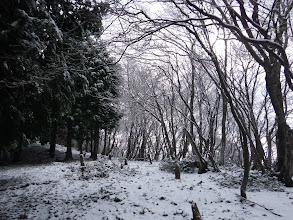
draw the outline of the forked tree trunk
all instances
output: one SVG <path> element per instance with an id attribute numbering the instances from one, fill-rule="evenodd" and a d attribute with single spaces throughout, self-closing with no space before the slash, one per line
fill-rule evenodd
<path id="1" fill-rule="evenodd" d="M 188 139 L 191 144 L 192 147 L 195 153 L 195 154 L 199 161 L 199 169 L 198 173 L 200 174 L 208 172 L 207 171 L 207 162 L 206 162 L 197 148 L 192 138 L 190 133 L 185 129 L 184 128 L 184 132 L 185 132 Z"/>

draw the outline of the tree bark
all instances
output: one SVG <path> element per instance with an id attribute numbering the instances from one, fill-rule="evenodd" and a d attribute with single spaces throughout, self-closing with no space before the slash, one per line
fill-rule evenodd
<path id="1" fill-rule="evenodd" d="M 147 143 L 146 137 L 146 133 L 147 132 L 143 131 L 142 140 L 141 146 L 139 152 L 139 160 L 143 160 L 142 161 L 145 159 L 145 155 L 146 141 Z"/>
<path id="2" fill-rule="evenodd" d="M 85 152 L 89 152 L 89 147 L 90 141 L 88 136 L 86 139 L 85 150 Z"/>
<path id="3" fill-rule="evenodd" d="M 227 110 L 228 105 L 226 95 L 225 97 L 225 93 L 222 88 L 221 90 L 222 102 L 222 113 L 221 130 L 222 134 L 221 135 L 221 145 L 220 156 L 220 160 L 219 164 L 223 166 L 224 164 L 225 166 L 225 159 L 226 141 L 226 126 L 227 114 L 228 108 Z M 225 45 L 225 49 L 224 64 L 224 76 L 222 77 L 227 77 L 228 56 L 228 41 L 226 38 L 224 41 Z M 226 33 L 224 29 L 223 28 L 224 34 L 225 37 Z"/>
<path id="4" fill-rule="evenodd" d="M 52 127 L 51 133 L 50 146 L 50 157 L 53 158 L 55 157 L 56 140 L 57 138 L 57 123 L 55 122 L 53 122 Z"/>
<path id="5" fill-rule="evenodd" d="M 165 140 L 168 147 L 169 155 L 173 160 L 175 159 L 173 151 L 173 147 L 171 143 L 171 140 L 170 140 L 167 128 L 165 121 L 163 111 L 162 113 L 162 109 L 157 99 L 155 99 L 156 105 L 159 112 L 160 117 L 160 121 L 163 133 L 163 136 Z"/>
<path id="6" fill-rule="evenodd" d="M 188 141 L 186 135 L 186 133 L 185 135 L 183 131 L 183 146 L 182 157 L 185 158 L 188 151 Z"/>
<path id="7" fill-rule="evenodd" d="M 197 148 L 192 138 L 190 133 L 185 129 L 184 130 L 185 132 L 188 139 L 189 139 L 189 143 L 190 142 L 193 149 L 199 161 L 199 169 L 198 173 L 200 174 L 208 172 L 207 171 L 207 162 L 206 162 Z"/>
<path id="8" fill-rule="evenodd" d="M 287 125 L 283 127 L 279 126 L 278 127 L 278 131 L 277 135 L 278 140 L 277 144 L 279 144 L 278 149 L 279 151 L 280 149 L 282 154 L 277 158 L 283 162 L 278 164 L 281 165 L 281 169 L 278 178 L 281 181 L 288 187 L 293 187 L 293 182 L 292 178 L 293 172 L 293 130 Z M 284 138 L 283 140 L 281 139 Z"/>
<path id="9" fill-rule="evenodd" d="M 104 149 L 103 147 L 102 155 L 106 155 L 107 153 L 107 129 L 104 129 Z"/>
<path id="10" fill-rule="evenodd" d="M 83 144 L 84 140 L 82 135 L 78 141 L 78 148 L 80 152 L 80 154 L 83 154 Z"/>
<path id="11" fill-rule="evenodd" d="M 175 171 L 175 179 L 180 179 L 180 169 L 177 163 L 176 162 L 175 169 L 174 173 Z"/>
<path id="12" fill-rule="evenodd" d="M 94 145 L 91 157 L 93 160 L 97 160 L 98 149 L 99 147 L 100 135 L 100 131 L 99 129 L 95 129 L 94 132 Z"/>
<path id="13" fill-rule="evenodd" d="M 161 145 L 161 139 L 160 134 L 159 132 L 156 136 L 155 151 L 155 153 L 154 160 L 157 161 L 159 160 L 160 152 L 162 148 Z"/>
<path id="14" fill-rule="evenodd" d="M 240 193 L 243 198 L 247 198 L 246 194 L 246 190 L 248 182 L 249 172 L 250 167 L 249 158 L 249 153 L 248 146 L 247 137 L 245 133 L 246 132 L 240 131 L 241 141 L 242 148 L 243 154 L 244 170 L 244 174 L 241 186 Z"/>
<path id="15" fill-rule="evenodd" d="M 20 141 L 17 146 L 15 153 L 14 151 L 13 163 L 17 163 L 21 161 L 22 147 L 22 141 Z"/>
<path id="16" fill-rule="evenodd" d="M 130 127 L 130 131 L 128 139 L 127 148 L 127 153 L 126 157 L 127 159 L 131 159 L 133 153 L 132 152 L 132 146 L 133 132 L 134 122 L 132 122 Z"/>
<path id="17" fill-rule="evenodd" d="M 67 126 L 67 131 L 66 146 L 67 148 L 65 160 L 73 160 L 72 153 L 72 145 L 73 129 L 73 124 L 71 120 L 69 120 Z"/>
<path id="18" fill-rule="evenodd" d="M 225 158 L 226 140 L 226 128 L 227 110 L 227 101 L 223 91 L 222 92 L 222 112 L 222 125 L 221 129 L 222 133 L 221 143 L 220 158 L 220 165 L 225 165 Z"/>
<path id="19" fill-rule="evenodd" d="M 266 82 L 267 90 L 269 95 L 277 117 L 278 128 L 277 133 L 277 171 L 280 171 L 278 178 L 287 186 L 293 187 L 292 177 L 293 163 L 291 159 L 293 158 L 293 140 L 291 137 L 292 129 L 287 125 L 284 111 L 282 90 L 281 89 L 280 76 L 280 72 L 281 66 L 279 62 L 275 61 L 272 67 L 268 62 L 265 67 L 266 73 Z"/>
<path id="20" fill-rule="evenodd" d="M 196 203 L 195 202 L 191 204 L 193 205 L 191 206 L 192 210 L 193 217 L 192 220 L 202 220 L 202 218 L 200 214 L 199 210 Z"/>

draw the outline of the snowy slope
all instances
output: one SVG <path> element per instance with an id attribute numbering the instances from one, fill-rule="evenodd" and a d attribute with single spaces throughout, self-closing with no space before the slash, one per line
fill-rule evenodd
<path id="1" fill-rule="evenodd" d="M 122 160 L 115 159 L 109 160 L 100 156 L 98 161 L 86 161 L 86 171 L 82 172 L 78 161 L 69 163 L 55 162 L 39 165 L 6 166 L 0 168 L 0 219 L 101 219 L 123 219 L 127 220 L 138 219 L 192 219 L 191 202 L 196 202 L 204 219 L 292 219 L 293 213 L 293 189 L 281 186 L 276 182 L 276 191 L 268 191 L 260 186 L 258 190 L 247 193 L 250 201 L 240 202 L 239 188 L 230 188 L 223 186 L 222 182 L 228 174 L 234 174 L 233 170 L 225 170 L 221 173 L 210 172 L 200 175 L 196 173 L 190 174 L 181 173 L 181 180 L 175 180 L 174 174 L 159 170 L 159 163 L 137 162 L 131 161 L 121 169 Z"/>

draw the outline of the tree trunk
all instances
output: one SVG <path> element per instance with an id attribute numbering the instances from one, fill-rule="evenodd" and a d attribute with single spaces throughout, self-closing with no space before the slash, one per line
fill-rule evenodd
<path id="1" fill-rule="evenodd" d="M 116 139 L 116 134 L 117 130 L 115 130 L 115 132 L 113 134 L 113 140 L 111 146 L 109 147 L 109 151 L 107 152 L 107 156 L 109 156 L 109 158 L 112 151 L 116 146 L 117 148 Z M 110 143 L 110 136 L 108 142 Z"/>
<path id="2" fill-rule="evenodd" d="M 166 144 L 169 149 L 168 148 L 169 155 L 167 156 L 172 156 L 170 157 L 174 160 L 175 159 L 173 151 L 173 147 L 171 143 L 165 121 L 163 112 L 161 107 L 157 99 L 155 100 L 157 108 L 159 112 L 160 117 L 160 121 L 163 133 L 163 136 L 165 140 Z"/>
<path id="3" fill-rule="evenodd" d="M 175 171 L 175 179 L 180 179 L 180 169 L 178 164 L 176 162 L 175 169 L 174 173 Z"/>
<path id="4" fill-rule="evenodd" d="M 228 104 L 227 99 L 225 95 L 225 93 L 222 88 L 221 90 L 222 102 L 222 113 L 221 130 L 222 134 L 221 135 L 221 145 L 220 156 L 220 160 L 219 164 L 223 166 L 224 164 L 225 166 L 225 159 L 226 141 L 226 126 L 227 114 L 227 110 Z M 224 43 L 225 41 L 225 55 L 224 64 L 225 62 L 224 69 L 224 76 L 222 77 L 227 77 L 228 56 L 228 40 L 225 38 Z M 224 30 L 224 37 L 226 34 L 226 32 Z"/>
<path id="5" fill-rule="evenodd" d="M 20 141 L 17 146 L 15 153 L 14 151 L 13 163 L 17 163 L 21 161 L 22 147 L 22 141 Z"/>
<path id="6" fill-rule="evenodd" d="M 131 159 L 133 153 L 132 152 L 132 147 L 133 131 L 134 123 L 132 122 L 130 127 L 130 131 L 128 139 L 127 148 L 127 152 L 126 157 L 127 159 Z"/>
<path id="7" fill-rule="evenodd" d="M 242 148 L 243 152 L 244 170 L 244 174 L 241 186 L 240 193 L 243 198 L 247 198 L 246 193 L 246 188 L 248 183 L 249 171 L 250 167 L 249 158 L 249 152 L 248 148 L 247 137 L 245 133 L 245 132 L 240 131 L 241 141 Z"/>
<path id="8" fill-rule="evenodd" d="M 89 145 L 90 141 L 88 136 L 86 139 L 85 150 L 85 152 L 89 152 Z"/>
<path id="9" fill-rule="evenodd" d="M 202 220 L 202 218 L 196 203 L 195 202 L 191 204 L 193 205 L 191 206 L 192 210 L 193 217 L 192 220 Z"/>
<path id="10" fill-rule="evenodd" d="M 146 143 L 147 142 L 146 137 L 145 131 L 143 131 L 143 134 L 142 141 L 139 153 L 139 160 L 140 160 L 144 161 L 145 157 L 145 153 Z"/>
<path id="11" fill-rule="evenodd" d="M 278 132 L 278 137 L 279 139 L 277 143 L 280 144 L 284 144 L 284 146 L 280 146 L 278 147 L 282 149 L 281 153 L 283 154 L 277 159 L 281 159 L 282 163 L 278 166 L 282 165 L 279 176 L 278 175 L 279 180 L 283 182 L 288 187 L 293 187 L 293 182 L 292 178 L 293 172 L 293 130 L 287 125 L 282 128 L 279 127 Z M 281 140 L 282 136 L 285 139 Z M 279 150 L 278 153 L 279 155 Z"/>
<path id="12" fill-rule="evenodd" d="M 156 135 L 156 140 L 155 149 L 155 153 L 154 160 L 157 161 L 159 160 L 160 152 L 162 148 L 161 145 L 161 139 L 159 134 Z"/>
<path id="13" fill-rule="evenodd" d="M 183 134 L 183 146 L 182 157 L 185 158 L 188 151 L 188 141 L 186 135 L 187 134 Z"/>
<path id="14" fill-rule="evenodd" d="M 251 160 L 253 164 L 252 169 L 258 170 L 262 172 L 263 173 L 265 172 L 264 165 L 263 167 L 262 161 L 264 161 L 265 163 L 264 156 L 264 152 L 260 141 L 256 135 L 255 138 L 256 145 L 260 145 L 259 147 L 255 146 L 254 143 L 250 137 L 250 141 L 251 155 Z M 263 156 L 262 154 L 263 151 Z"/>
<path id="15" fill-rule="evenodd" d="M 80 154 L 83 154 L 83 144 L 84 140 L 82 135 L 78 141 L 78 148 L 80 152 Z"/>
<path id="16" fill-rule="evenodd" d="M 278 128 L 277 133 L 277 171 L 280 171 L 279 180 L 283 182 L 287 186 L 293 186 L 292 175 L 293 166 L 292 162 L 293 156 L 293 141 L 291 137 L 292 130 L 287 124 L 285 115 L 284 111 L 282 89 L 281 91 L 280 73 L 281 67 L 279 62 L 275 61 L 272 67 L 270 62 L 265 66 L 266 74 L 266 82 L 267 90 L 269 95 L 277 117 Z"/>
<path id="17" fill-rule="evenodd" d="M 55 157 L 56 140 L 57 138 L 57 123 L 55 122 L 53 122 L 52 127 L 51 133 L 50 146 L 50 157 L 53 158 Z"/>
<path id="18" fill-rule="evenodd" d="M 66 146 L 67 148 L 65 160 L 73 160 L 72 153 L 72 144 L 73 128 L 73 124 L 71 120 L 69 120 L 67 126 L 67 131 Z"/>
<path id="19" fill-rule="evenodd" d="M 184 130 L 188 139 L 191 144 L 196 156 L 197 156 L 197 157 L 199 161 L 199 169 L 198 173 L 200 174 L 208 172 L 207 171 L 207 162 L 206 162 L 197 148 L 192 138 L 190 133 L 185 129 Z"/>
<path id="20" fill-rule="evenodd" d="M 90 148 L 91 156 L 92 158 L 94 147 L 94 132 L 92 129 L 90 132 L 91 137 L 90 142 Z"/>
<path id="21" fill-rule="evenodd" d="M 176 132 L 174 126 L 174 114 L 175 98 L 174 89 L 173 87 L 171 88 L 172 92 L 172 96 L 171 101 L 169 98 L 170 108 L 170 120 L 169 127 L 171 132 L 172 138 L 172 151 L 174 155 L 174 158 L 177 158 L 177 146 L 176 148 L 177 143 L 176 136 Z"/>
<path id="22" fill-rule="evenodd" d="M 269 132 L 267 128 L 266 134 L 267 146 L 268 150 L 267 163 L 268 168 L 270 168 L 271 170 L 272 166 L 272 139 L 271 134 L 274 129 L 273 129 L 270 131 Z"/>
<path id="23" fill-rule="evenodd" d="M 95 129 L 94 132 L 94 145 L 91 157 L 93 160 L 97 160 L 98 149 L 99 147 L 100 135 L 100 131 L 99 129 Z"/>
<path id="24" fill-rule="evenodd" d="M 199 105 L 199 115 L 200 121 L 199 125 L 200 135 L 202 135 L 203 127 L 203 119 L 202 108 L 202 104 L 200 100 Z M 204 145 L 203 140 L 201 137 L 199 140 L 199 151 L 202 155 L 204 153 L 203 150 L 204 147 L 202 146 Z M 201 101 L 202 99 L 202 94 L 201 96 Z"/>
<path id="25" fill-rule="evenodd" d="M 107 153 L 107 129 L 104 129 L 104 149 L 103 147 L 102 155 L 106 155 Z"/>
<path id="26" fill-rule="evenodd" d="M 221 129 L 222 133 L 221 143 L 220 158 L 220 165 L 225 165 L 225 158 L 226 140 L 226 127 L 227 109 L 227 101 L 223 91 L 222 92 L 222 110 L 223 110 L 222 115 L 222 125 Z"/>

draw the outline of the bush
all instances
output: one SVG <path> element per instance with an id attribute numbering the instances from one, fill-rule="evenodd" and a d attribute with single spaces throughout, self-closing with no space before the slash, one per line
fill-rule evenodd
<path id="1" fill-rule="evenodd" d="M 199 167 L 199 164 L 195 156 L 192 155 L 185 158 L 180 161 L 176 160 L 165 160 L 160 163 L 160 170 L 170 172 L 174 172 L 176 164 L 177 163 L 179 167 L 181 172 L 190 173 L 196 172 L 195 171 L 195 169 Z"/>

